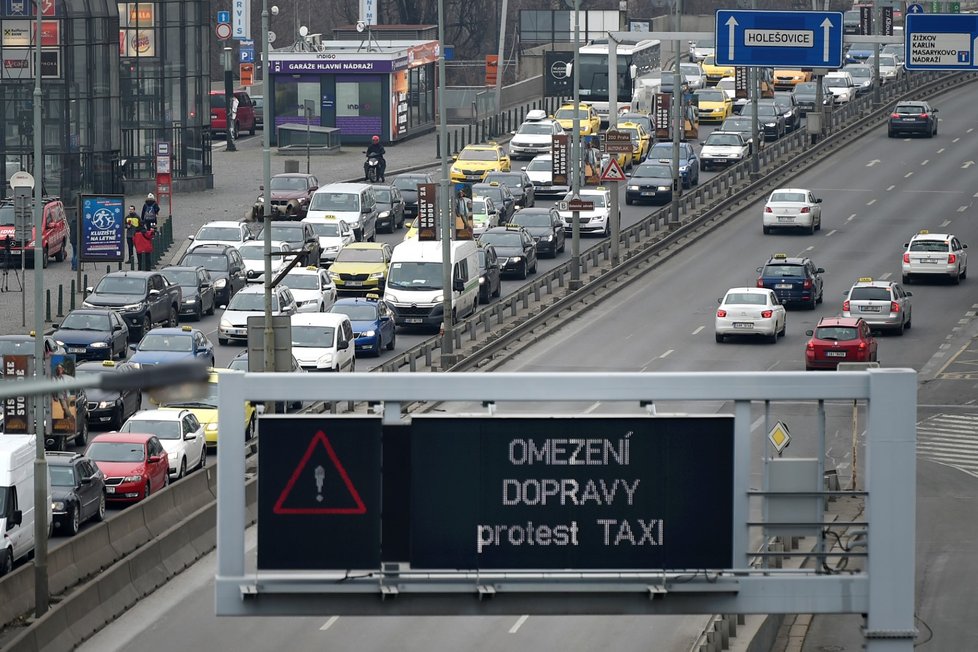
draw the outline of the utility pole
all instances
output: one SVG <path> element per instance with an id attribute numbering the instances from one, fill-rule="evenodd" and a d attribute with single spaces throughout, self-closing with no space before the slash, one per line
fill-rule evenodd
<path id="1" fill-rule="evenodd" d="M 502 105 L 501 90 L 505 65 L 505 47 L 506 23 L 508 8 L 508 0 L 502 0 L 502 6 L 500 16 L 499 36 L 497 60 L 497 71 L 495 87 L 496 105 L 496 109 L 497 113 L 501 112 L 503 107 Z"/>
<path id="2" fill-rule="evenodd" d="M 263 104 L 262 156 L 263 170 L 263 181 L 265 199 L 262 206 L 264 277 L 263 369 L 267 373 L 275 370 L 275 334 L 272 321 L 272 259 L 271 208 L 272 198 L 271 183 L 270 138 L 274 126 L 271 122 L 270 109 L 270 90 L 271 77 L 268 73 L 270 66 L 269 13 L 268 0 L 262 0 L 261 20 L 263 64 L 262 76 L 263 90 L 267 100 Z M 266 412 L 275 413 L 275 402 L 267 402 Z"/>
<path id="3" fill-rule="evenodd" d="M 608 33 L 609 39 L 608 59 L 609 63 L 608 74 L 609 95 L 608 102 L 608 133 L 617 129 L 618 96 L 617 46 L 619 42 L 612 31 Z M 620 261 L 620 227 L 619 182 L 613 181 L 608 184 L 610 188 L 610 214 L 609 218 L 610 242 L 610 250 L 612 265 L 617 266 Z M 606 151 L 608 148 L 608 142 L 606 136 Z"/>
<path id="4" fill-rule="evenodd" d="M 572 71 L 573 95 L 573 107 L 571 173 L 571 195 L 573 199 L 578 199 L 580 191 L 581 161 L 580 122 L 580 84 L 579 61 L 580 37 L 580 0 L 574 0 L 575 23 Z M 580 238 L 580 211 L 575 209 L 572 213 L 572 258 L 570 272 L 569 290 L 574 291 L 582 288 L 581 271 Z"/>
<path id="5" fill-rule="evenodd" d="M 673 95 L 672 102 L 674 131 L 672 153 L 673 181 L 673 194 L 670 209 L 670 228 L 677 228 L 680 223 L 680 204 L 679 199 L 682 195 L 683 185 L 680 170 L 680 144 L 683 133 L 683 112 L 681 57 L 681 40 L 674 40 L 674 47 L 675 54 Z M 676 0 L 675 31 L 680 33 L 681 27 L 682 0 Z"/>
<path id="6" fill-rule="evenodd" d="M 438 30 L 439 46 L 438 69 L 439 135 L 440 146 L 441 176 L 438 198 L 442 244 L 442 277 L 443 295 L 442 299 L 443 321 L 443 330 L 440 367 L 444 371 L 455 364 L 454 341 L 454 320 L 452 312 L 452 294 L 453 266 L 451 262 L 451 252 L 454 218 L 449 182 L 447 122 L 445 99 L 446 79 L 445 61 L 444 0 L 438 0 Z M 500 75 L 497 61 L 497 81 Z"/>
<path id="7" fill-rule="evenodd" d="M 873 104 L 875 108 L 881 106 L 881 91 L 880 89 L 882 82 L 880 75 L 880 58 L 881 46 L 879 42 L 874 42 L 874 60 L 873 69 L 875 77 L 875 83 L 873 89 Z M 872 34 L 877 35 L 881 35 L 881 8 L 877 0 L 874 0 L 873 6 L 872 25 Z"/>

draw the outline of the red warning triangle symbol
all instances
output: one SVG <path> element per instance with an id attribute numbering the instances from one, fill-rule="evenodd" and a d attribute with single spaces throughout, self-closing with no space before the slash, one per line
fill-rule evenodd
<path id="1" fill-rule="evenodd" d="M 624 181 L 626 177 L 620 165 L 615 157 L 611 157 L 602 172 L 600 178 L 604 181 Z"/>
<path id="2" fill-rule="evenodd" d="M 328 438 L 323 431 L 317 431 L 274 506 L 273 513 L 280 515 L 353 515 L 366 513 L 366 507 L 334 450 Z"/>

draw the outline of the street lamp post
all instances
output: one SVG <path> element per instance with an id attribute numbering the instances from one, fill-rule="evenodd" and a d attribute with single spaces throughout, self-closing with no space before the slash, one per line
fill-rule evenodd
<path id="1" fill-rule="evenodd" d="M 262 0 L 261 26 L 262 38 L 263 68 L 262 72 L 263 90 L 266 99 L 263 103 L 263 131 L 262 142 L 263 184 L 265 189 L 265 200 L 262 205 L 264 276 L 264 314 L 263 337 L 263 369 L 267 372 L 274 371 L 275 334 L 272 322 L 272 271 L 271 196 L 270 132 L 275 127 L 271 123 L 269 93 L 271 80 L 269 75 L 270 67 L 269 11 L 268 0 Z M 266 411 L 274 412 L 274 401 L 266 406 Z"/>
<path id="2" fill-rule="evenodd" d="M 440 145 L 441 174 L 438 198 L 440 221 L 442 248 L 442 295 L 443 329 L 440 368 L 446 370 L 455 364 L 454 341 L 454 317 L 452 313 L 452 275 L 451 252 L 452 238 L 455 220 L 451 209 L 452 201 L 449 183 L 447 121 L 445 95 L 446 83 L 444 17 L 444 0 L 438 0 L 438 38 L 439 42 L 438 63 L 439 138 Z"/>

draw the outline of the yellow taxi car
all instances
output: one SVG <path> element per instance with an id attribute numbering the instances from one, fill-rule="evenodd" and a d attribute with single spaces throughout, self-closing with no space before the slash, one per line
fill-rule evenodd
<path id="1" fill-rule="evenodd" d="M 220 373 L 234 373 L 229 370 L 211 368 L 204 395 L 197 394 L 191 397 L 181 398 L 172 398 L 160 403 L 160 409 L 169 410 L 181 410 L 185 409 L 191 411 L 204 428 L 206 447 L 211 450 L 216 449 L 218 441 L 218 384 Z M 256 429 L 257 410 L 254 404 L 247 401 L 244 406 L 246 427 L 245 438 L 246 443 L 255 437 Z"/>
<path id="2" fill-rule="evenodd" d="M 735 66 L 719 65 L 716 63 L 714 55 L 708 55 L 701 64 L 708 83 L 715 85 L 721 79 L 728 76 L 733 77 L 735 74 Z"/>
<path id="3" fill-rule="evenodd" d="M 699 122 L 722 122 L 733 114 L 733 101 L 725 91 L 717 88 L 698 89 L 694 94 L 694 103 L 697 105 Z"/>
<path id="4" fill-rule="evenodd" d="M 587 136 L 595 135 L 599 133 L 601 121 L 595 109 L 589 104 L 583 102 L 579 104 L 579 116 L 580 136 Z M 564 130 L 570 134 L 574 125 L 574 103 L 568 103 L 563 105 L 555 112 L 554 117 Z"/>
<path id="5" fill-rule="evenodd" d="M 341 248 L 333 264 L 329 269 L 328 273 L 338 293 L 383 292 L 393 249 L 388 243 L 368 242 L 355 242 Z"/>
<path id="6" fill-rule="evenodd" d="M 811 70 L 803 70 L 799 68 L 787 68 L 783 69 L 777 68 L 773 70 L 773 85 L 776 90 L 793 90 L 796 85 L 800 83 L 804 83 L 813 81 L 813 74 Z"/>
<path id="7" fill-rule="evenodd" d="M 501 146 L 491 141 L 484 144 L 474 144 L 466 145 L 460 153 L 455 157 L 450 170 L 450 178 L 453 183 L 478 183 L 483 181 L 488 173 L 495 171 L 507 172 L 511 171 L 511 163 L 510 159 Z"/>
<path id="8" fill-rule="evenodd" d="M 629 133 L 631 137 L 633 146 L 633 160 L 640 163 L 645 159 L 651 147 L 651 135 L 641 124 L 632 122 L 622 122 L 617 125 L 618 131 L 623 131 Z"/>

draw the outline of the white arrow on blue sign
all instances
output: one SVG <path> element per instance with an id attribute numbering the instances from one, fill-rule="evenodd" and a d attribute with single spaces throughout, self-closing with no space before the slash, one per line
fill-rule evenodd
<path id="1" fill-rule="evenodd" d="M 922 4 L 916 3 L 907 5 L 907 14 L 920 14 L 924 13 L 924 8 Z"/>
<path id="2" fill-rule="evenodd" d="M 230 15 L 230 11 L 217 11 L 217 23 L 231 23 Z"/>
<path id="3" fill-rule="evenodd" d="M 716 64 L 725 65 L 766 67 L 770 66 L 811 68 L 815 67 L 840 68 L 843 64 L 843 21 L 841 12 L 798 11 L 718 10 L 716 14 Z"/>

